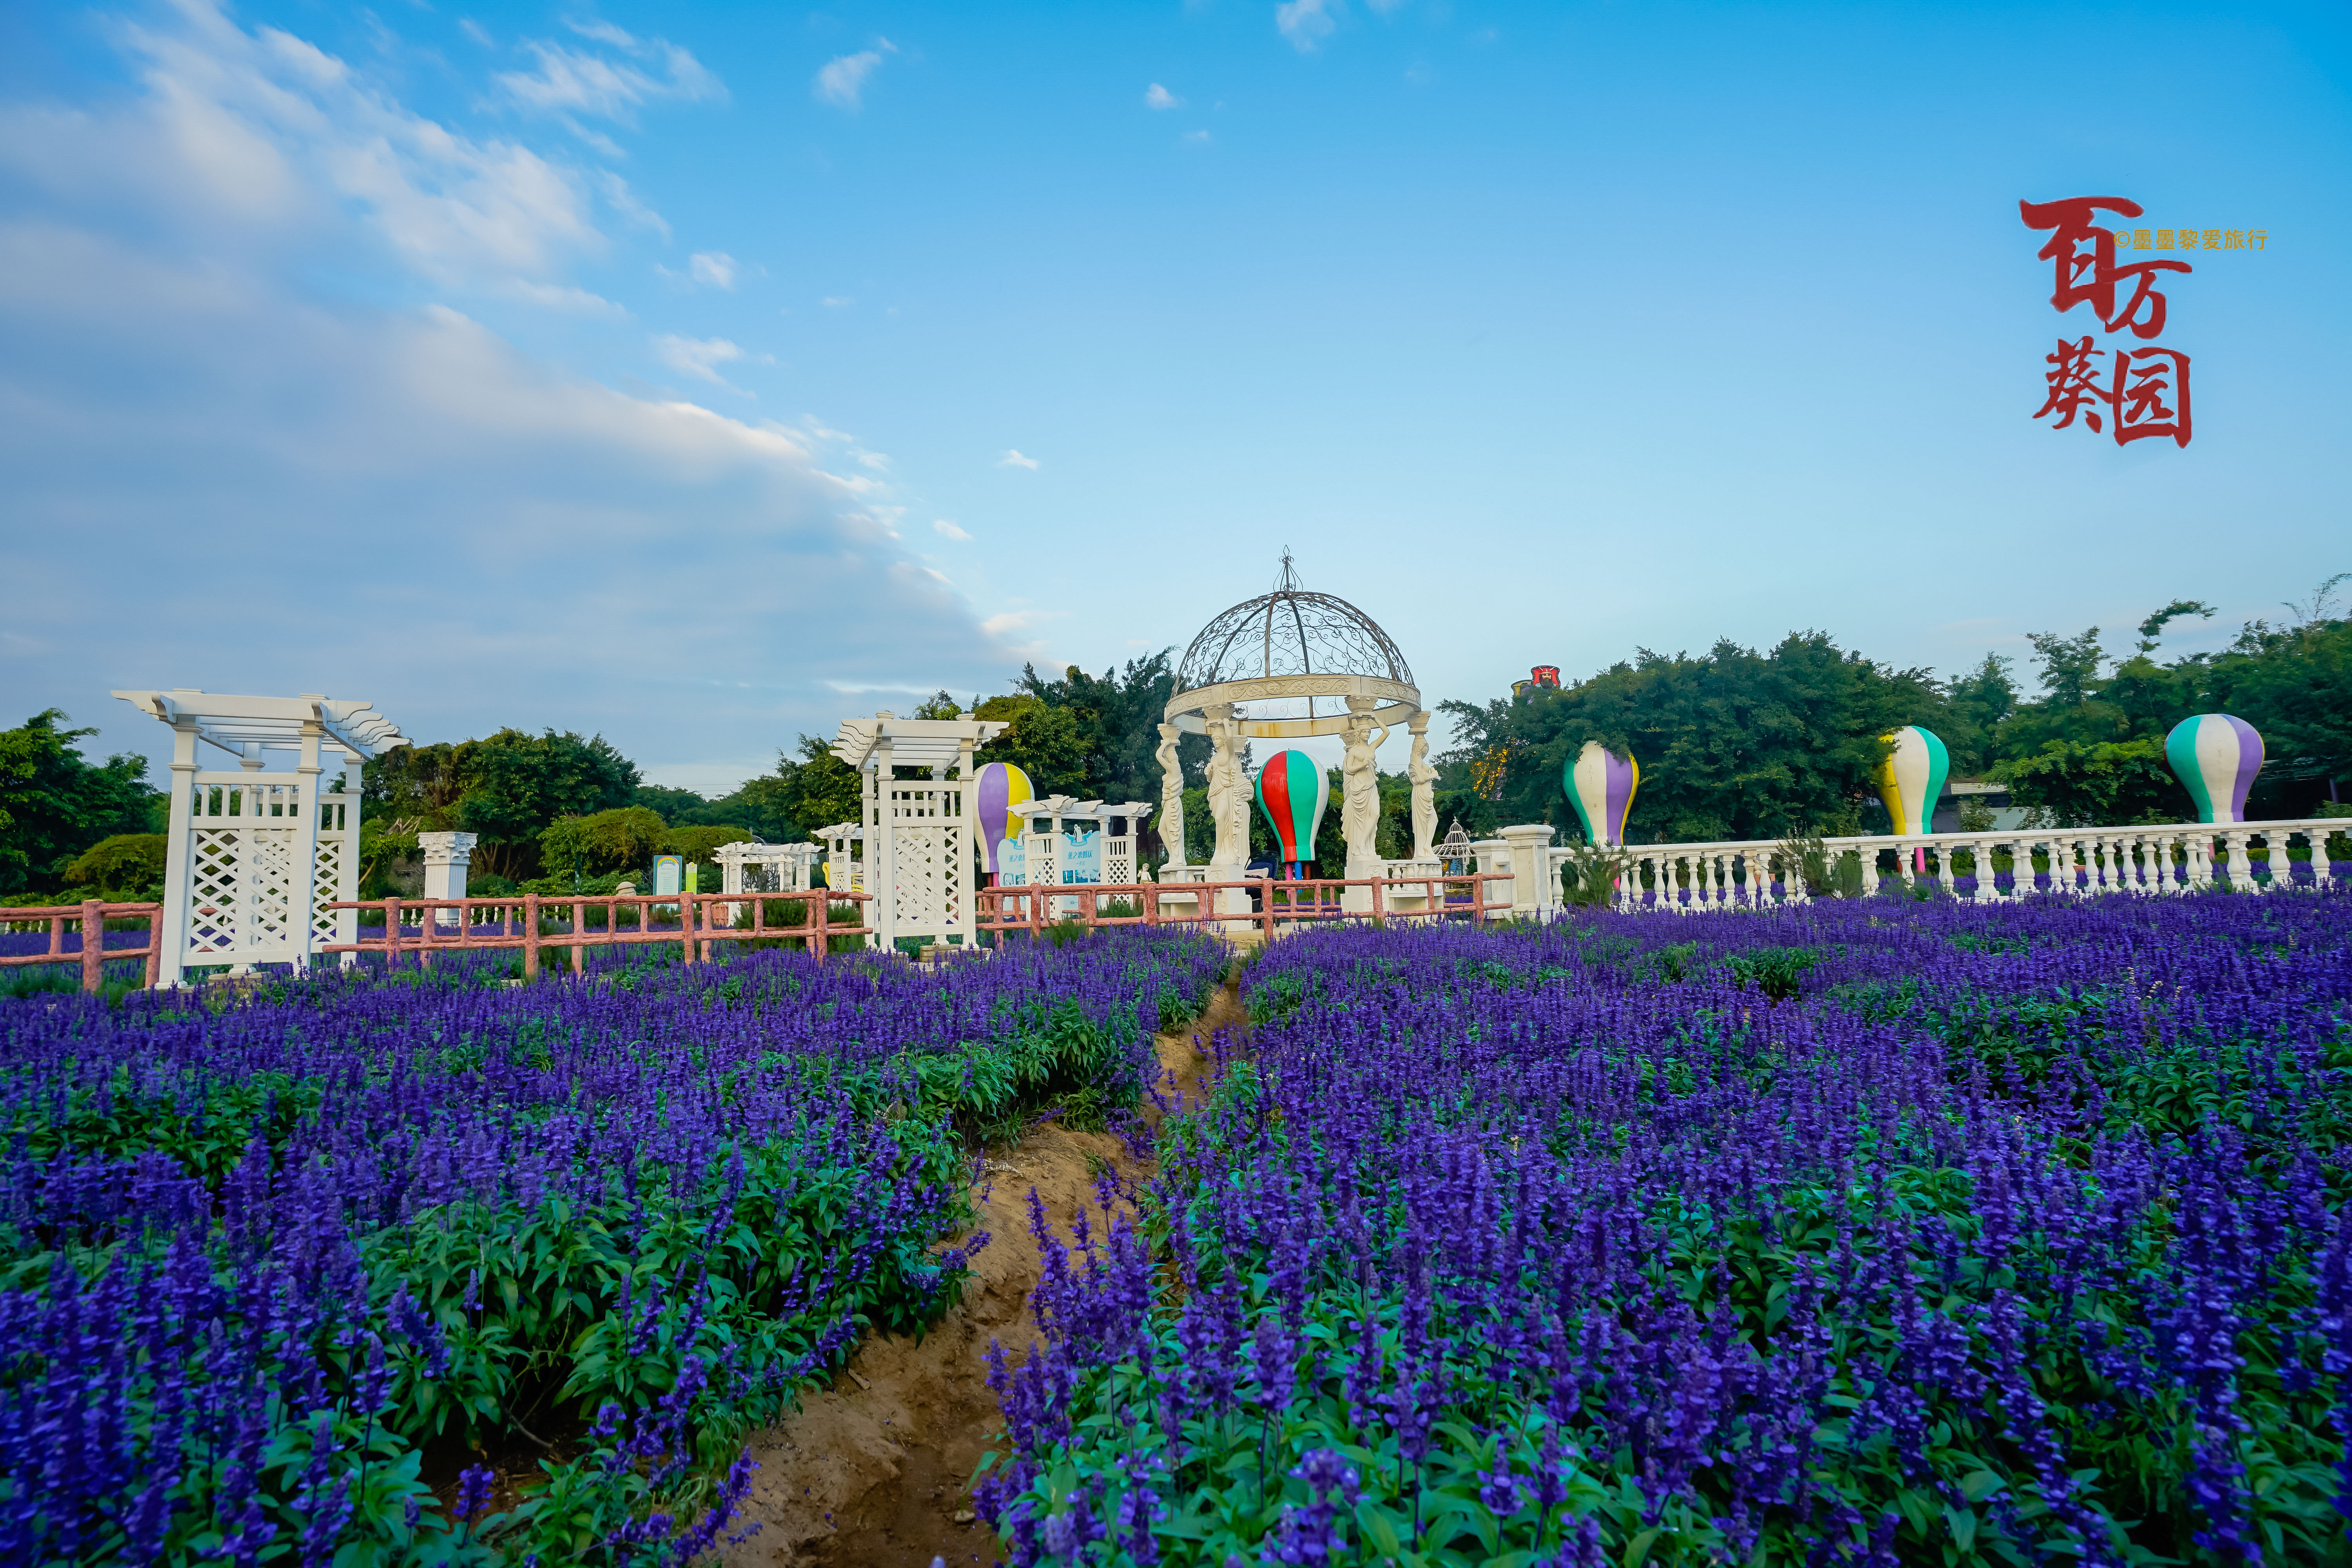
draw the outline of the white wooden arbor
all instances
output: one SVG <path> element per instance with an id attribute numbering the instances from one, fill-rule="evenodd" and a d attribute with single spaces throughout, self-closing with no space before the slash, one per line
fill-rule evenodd
<path id="1" fill-rule="evenodd" d="M 819 855 L 818 847 L 812 841 L 776 846 L 754 841 L 740 841 L 718 847 L 713 858 L 721 868 L 722 891 L 729 893 L 801 892 L 811 888 L 811 868 Z"/>
<path id="2" fill-rule="evenodd" d="M 975 769 L 973 751 L 1008 728 L 1004 721 L 967 719 L 903 720 L 885 711 L 842 723 L 832 749 L 837 758 L 861 773 L 865 864 L 864 890 L 874 896 L 867 921 L 883 948 L 907 937 L 971 942 L 974 920 L 969 797 Z M 901 779 L 898 768 L 926 769 L 928 779 Z"/>
<path id="3" fill-rule="evenodd" d="M 366 702 L 308 694 L 293 698 L 211 694 L 194 689 L 111 692 L 173 729 L 173 747 L 157 985 L 177 986 L 189 965 L 228 965 L 241 973 L 257 964 L 284 963 L 304 969 L 320 944 L 356 941 L 356 910 L 322 910 L 318 905 L 357 898 L 362 763 L 407 741 Z M 201 772 L 196 756 L 200 741 L 238 758 L 237 771 Z M 291 772 L 264 772 L 269 752 L 294 753 Z M 341 768 L 340 794 L 324 783 L 330 759 Z"/>
<path id="4" fill-rule="evenodd" d="M 1022 826 L 1020 842 L 1024 855 L 1020 885 L 1060 885 L 1075 880 L 1122 885 L 1139 880 L 1137 841 L 1154 805 L 1144 802 L 1108 803 L 1055 796 L 1022 803 L 1017 808 Z M 1084 865 L 1065 866 L 1071 858 L 1066 837 L 1093 840 L 1085 846 Z M 1069 835 L 1073 823 L 1080 827 L 1079 835 Z"/>
<path id="5" fill-rule="evenodd" d="M 845 822 L 816 830 L 815 837 L 824 847 L 820 859 L 828 889 L 865 892 L 865 865 L 861 858 L 866 833 L 862 824 Z"/>

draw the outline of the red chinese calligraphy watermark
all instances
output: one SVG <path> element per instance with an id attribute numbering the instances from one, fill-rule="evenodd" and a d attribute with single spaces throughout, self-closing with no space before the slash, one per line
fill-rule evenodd
<path id="1" fill-rule="evenodd" d="M 2191 437 L 2189 355 L 2162 346 L 2104 349 L 2087 333 L 2077 341 L 2062 337 L 2046 361 L 2046 398 L 2033 418 L 2058 416 L 2052 428 L 2065 429 L 2079 421 L 2095 434 L 2109 430 L 2119 446 L 2153 437 L 2169 437 L 2185 448 Z M 2143 342 L 2159 337 L 2168 321 L 2168 299 L 2157 286 L 2166 273 L 2189 274 L 2190 264 L 2168 259 L 2117 264 L 2117 232 L 2095 221 L 2104 212 L 2132 219 L 2144 212 L 2139 204 L 2117 196 L 2085 196 L 2039 204 L 2020 200 L 2025 226 L 2051 233 L 2037 257 L 2053 263 L 2054 286 L 2050 303 L 2062 313 L 2088 303 L 2105 333 L 2124 331 Z M 2110 361 L 2104 373 L 2097 361 Z"/>

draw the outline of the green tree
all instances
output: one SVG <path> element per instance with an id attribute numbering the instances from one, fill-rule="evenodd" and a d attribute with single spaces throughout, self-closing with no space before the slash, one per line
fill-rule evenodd
<path id="1" fill-rule="evenodd" d="M 1481 710 L 1455 701 L 1443 704 L 1462 743 L 1448 763 L 1499 754 L 1504 765 L 1490 816 L 1515 822 L 1549 822 L 1574 834 L 1577 821 L 1560 784 L 1563 766 L 1591 740 L 1636 758 L 1643 771 L 1628 837 L 1652 842 L 1777 837 L 1839 824 L 1859 809 L 1874 809 L 1874 773 L 1886 751 L 1883 734 L 1907 722 L 1933 724 L 1942 696 L 1927 670 L 1896 670 L 1839 648 L 1824 633 L 1792 633 L 1767 655 L 1723 640 L 1701 658 L 1645 650 L 1573 686 L 1495 700 Z"/>
<path id="2" fill-rule="evenodd" d="M 1946 743 L 1955 773 L 1962 776 L 1979 774 L 1996 760 L 1997 731 L 2018 710 L 2020 694 L 2008 670 L 2012 659 L 1989 652 L 1979 667 L 1952 681 L 1947 689 L 1943 712 L 1933 727 Z"/>
<path id="3" fill-rule="evenodd" d="M 2144 737 L 2130 741 L 2085 742 L 2054 739 L 2032 756 L 2006 760 L 1996 767 L 1994 776 L 2009 784 L 2011 801 L 2037 812 L 2050 826 L 2076 826 L 2178 823 L 2187 815 L 2189 796 L 2167 764 L 2160 737 Z"/>
<path id="4" fill-rule="evenodd" d="M 566 816 L 549 825 L 540 836 L 540 860 L 549 875 L 561 876 L 575 868 L 591 876 L 612 871 L 641 871 L 649 868 L 655 855 L 670 852 L 665 847 L 671 831 L 650 808 L 629 805 L 583 816 Z"/>
<path id="5" fill-rule="evenodd" d="M 169 837 L 162 833 L 112 834 L 73 859 L 65 869 L 63 879 L 68 888 L 111 902 L 151 902 L 162 900 Z"/>
<path id="6" fill-rule="evenodd" d="M 781 752 L 772 788 L 763 793 L 776 809 L 799 829 L 796 837 L 813 835 L 825 826 L 860 821 L 864 805 L 861 775 L 832 753 L 828 741 L 804 734 L 798 737 L 799 758 Z"/>
<path id="7" fill-rule="evenodd" d="M 980 763 L 1001 761 L 1018 766 L 1028 778 L 1034 794 L 1040 798 L 1059 795 L 1080 798 L 1109 798 L 1090 791 L 1094 755 L 1090 751 L 1079 712 L 1072 708 L 1050 704 L 1034 694 L 992 698 L 976 709 L 977 717 L 1007 721 L 1008 729 L 976 754 Z"/>
<path id="8" fill-rule="evenodd" d="M 2328 792 L 2329 783 L 2352 778 L 2352 618 L 2306 623 L 2292 629 L 2273 629 L 2258 621 L 2248 626 L 2231 647 L 2211 661 L 2207 676 L 2210 709 L 2238 714 L 2263 734 L 2266 749 L 2265 779 L 2303 782 L 2307 787 L 2281 801 L 2276 809 L 2300 814 Z"/>
<path id="9" fill-rule="evenodd" d="M 667 826 L 699 822 L 713 804 L 699 793 L 677 787 L 639 784 L 635 790 L 630 805 L 655 811 Z"/>
<path id="10" fill-rule="evenodd" d="M 47 709 L 0 735 L 0 896 L 17 891 L 49 892 L 61 888 L 68 866 L 77 857 L 110 835 L 145 833 L 161 827 L 163 795 L 145 784 L 145 759 L 128 753 L 110 756 L 102 765 L 90 763 L 76 743 L 98 731 L 60 728 L 68 717 L 60 710 Z"/>

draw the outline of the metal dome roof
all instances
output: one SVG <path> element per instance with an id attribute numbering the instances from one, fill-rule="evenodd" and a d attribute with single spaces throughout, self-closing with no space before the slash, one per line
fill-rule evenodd
<path id="1" fill-rule="evenodd" d="M 1361 722 L 1383 727 L 1405 721 L 1420 710 L 1421 697 L 1401 652 L 1379 625 L 1345 600 L 1303 589 L 1286 551 L 1275 591 L 1228 609 L 1212 621 L 1192 642 L 1179 666 L 1166 715 L 1179 729 L 1200 733 L 1216 717 L 1239 721 L 1249 737 L 1282 738 L 1352 733 Z"/>
<path id="2" fill-rule="evenodd" d="M 1175 690 L 1181 693 L 1239 680 L 1298 676 L 1360 676 L 1412 687 L 1412 678 L 1402 652 L 1378 624 L 1350 603 L 1332 595 L 1307 591 L 1298 583 L 1290 556 L 1284 555 L 1281 582 L 1274 591 L 1227 609 L 1210 622 L 1190 644 L 1176 671 Z M 1344 711 L 1338 699 L 1323 698 L 1328 711 Z M 1315 716 L 1313 697 L 1308 697 L 1308 716 Z"/>

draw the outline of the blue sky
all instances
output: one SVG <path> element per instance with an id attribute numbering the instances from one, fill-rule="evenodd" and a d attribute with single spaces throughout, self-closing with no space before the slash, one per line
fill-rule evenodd
<path id="1" fill-rule="evenodd" d="M 127 685 L 368 697 L 417 739 L 456 739 L 505 723 L 603 731 L 663 782 L 724 790 L 803 731 L 931 689 L 1001 691 L 1025 658 L 1100 668 L 1171 644 L 1270 583 L 1288 544 L 1307 582 L 1361 605 L 1400 641 L 1429 700 L 1490 697 L 1536 662 L 1580 675 L 1620 657 L 1819 627 L 1880 659 L 1956 671 L 2041 629 L 2123 628 L 2177 595 L 2220 606 L 2167 646 L 2209 647 L 2352 563 L 2340 416 L 2352 315 L 2340 285 L 2352 168 L 2346 26 L 2339 7 L 1508 5 L 1239 0 L 1147 6 L 203 5 L 0 9 L 0 722 L 51 704 L 152 752 L 163 732 L 103 695 Z M 2196 436 L 2187 449 L 2037 424 L 2044 354 L 2099 323 L 2057 314 L 2018 200 L 2128 195 L 2155 225 L 2265 231 L 2265 247 L 2187 257 L 2161 342 L 2191 354 Z"/>

